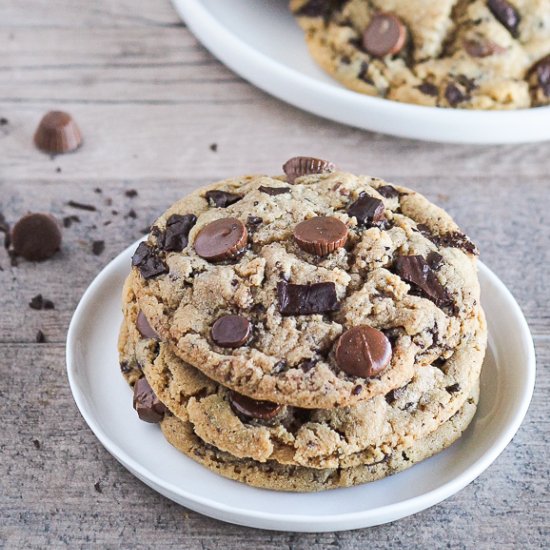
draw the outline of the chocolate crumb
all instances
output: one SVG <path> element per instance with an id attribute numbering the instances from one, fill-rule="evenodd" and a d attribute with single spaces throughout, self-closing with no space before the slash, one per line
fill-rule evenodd
<path id="1" fill-rule="evenodd" d="M 94 192 L 98 194 L 102 193 L 102 189 L 98 187 L 96 187 L 95 189 L 94 187 Z"/>
<path id="2" fill-rule="evenodd" d="M 113 209 L 111 212 L 111 214 L 115 216 L 119 214 L 119 212 L 118 211 Z"/>
<path id="3" fill-rule="evenodd" d="M 218 148 L 218 147 L 217 143 L 212 143 L 209 147 L 212 152 L 217 152 Z"/>
<path id="4" fill-rule="evenodd" d="M 33 444 L 35 448 L 35 449 L 39 450 L 41 447 L 40 441 L 36 439 L 33 440 Z"/>
<path id="5" fill-rule="evenodd" d="M 102 240 L 96 240 L 92 242 L 92 251 L 94 255 L 101 255 L 105 248 L 105 242 Z"/>
<path id="6" fill-rule="evenodd" d="M 458 383 L 456 383 L 452 385 L 446 387 L 446 390 L 447 392 L 452 394 L 458 392 L 460 389 L 460 384 Z"/>
<path id="7" fill-rule="evenodd" d="M 41 294 L 37 294 L 37 295 L 33 297 L 29 303 L 29 308 L 37 310 L 50 310 L 55 308 L 54 303 L 48 299 L 44 299 Z"/>
<path id="8" fill-rule="evenodd" d="M 3 117 L 1 117 L 0 120 L 0 126 L 4 126 L 8 124 L 9 122 L 7 118 Z"/>
<path id="9" fill-rule="evenodd" d="M 130 219 L 135 219 L 137 218 L 137 214 L 134 209 L 130 209 L 126 215 L 124 217 L 125 219 L 132 218 Z"/>
<path id="10" fill-rule="evenodd" d="M 125 191 L 125 196 L 129 198 L 133 198 L 137 196 L 138 194 L 137 190 L 133 189 L 130 189 Z"/>
<path id="11" fill-rule="evenodd" d="M 71 216 L 67 216 L 62 219 L 63 225 L 66 229 L 67 228 L 71 227 L 72 223 L 80 223 L 80 221 L 81 221 L 79 217 L 75 215 L 69 215 Z"/>
<path id="12" fill-rule="evenodd" d="M 89 204 L 81 203 L 76 201 L 70 200 L 67 204 L 68 206 L 79 209 L 89 211 L 95 211 L 97 210 L 95 206 Z"/>
<path id="13" fill-rule="evenodd" d="M 39 343 L 44 343 L 46 342 L 46 338 L 45 335 L 42 330 L 39 329 L 36 334 L 36 342 Z"/>
<path id="14" fill-rule="evenodd" d="M 56 173 L 61 173 L 62 171 L 61 167 L 56 167 Z"/>
<path id="15" fill-rule="evenodd" d="M 96 492 L 100 494 L 102 493 L 102 489 L 100 483 L 100 481 L 98 481 L 94 484 L 94 488 Z"/>

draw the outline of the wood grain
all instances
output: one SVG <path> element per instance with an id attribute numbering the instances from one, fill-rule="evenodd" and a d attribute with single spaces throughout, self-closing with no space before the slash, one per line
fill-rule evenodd
<path id="1" fill-rule="evenodd" d="M 14 268 L 2 248 L 0 255 L 3 313 L 0 317 L 0 391 L 4 423 L 0 433 L 0 548 L 112 548 L 261 549 L 460 548 L 543 548 L 550 538 L 549 466 L 550 316 L 548 312 L 550 253 L 549 144 L 488 147 L 427 144 L 365 132 L 323 120 L 282 103 L 249 85 L 210 56 L 179 20 L 167 0 L 135 2 L 128 0 L 5 0 L 0 5 L 0 117 L 8 120 L 0 126 L 0 209 L 11 223 L 28 210 L 50 211 L 60 218 L 76 214 L 81 220 L 64 229 L 64 248 L 53 260 L 38 265 L 22 261 Z M 119 465 L 101 446 L 81 418 L 73 402 L 65 376 L 64 345 L 69 320 L 85 288 L 104 265 L 138 237 L 165 207 L 187 192 L 210 181 L 245 172 L 280 173 L 282 163 L 290 156 L 309 153 L 332 159 L 345 169 L 377 175 L 418 189 L 451 212 L 482 249 L 482 259 L 504 280 L 521 304 L 534 334 L 538 359 L 537 389 L 527 418 L 517 436 L 491 468 L 458 495 L 429 510 L 390 525 L 355 532 L 312 535 L 258 531 L 217 522 L 177 506 L 147 488 Z M 31 134 L 43 113 L 52 108 L 66 109 L 76 117 L 86 141 L 76 154 L 52 158 L 33 149 Z M 27 304 L 38 292 L 55 302 L 55 310 L 34 311 Z M 67 204 L 71 199 L 96 206 L 95 212 L 76 210 Z M 105 240 L 105 250 L 97 257 L 90 252 L 93 240 Z M 38 328 L 46 334 L 46 344 L 35 343 Z M 133 199 L 124 194 L 130 188 L 139 192 Z"/>

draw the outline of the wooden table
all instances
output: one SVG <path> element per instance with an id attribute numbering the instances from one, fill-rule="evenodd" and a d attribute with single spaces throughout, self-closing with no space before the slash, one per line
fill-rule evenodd
<path id="1" fill-rule="evenodd" d="M 11 223 L 27 211 L 50 211 L 60 218 L 76 214 L 80 220 L 64 230 L 63 250 L 52 260 L 38 264 L 23 262 L 13 268 L 3 250 L 0 254 L 0 286 L 3 305 L 0 320 L 0 380 L 2 423 L 0 434 L 0 548 L 102 547 L 267 550 L 297 549 L 428 548 L 538 548 L 549 545 L 549 485 L 550 287 L 549 144 L 490 147 L 426 144 L 369 133 L 322 120 L 284 104 L 249 85 L 215 60 L 179 21 L 168 0 L 3 0 L 0 4 L 0 120 L 0 178 L 0 209 Z M 193 513 L 161 497 L 132 476 L 105 451 L 82 420 L 71 397 L 65 372 L 64 344 L 69 320 L 84 290 L 98 272 L 173 201 L 201 184 L 244 172 L 280 173 L 283 161 L 296 154 L 314 154 L 334 160 L 342 167 L 413 186 L 450 211 L 480 246 L 483 260 L 504 280 L 520 303 L 533 330 L 538 356 L 537 386 L 528 417 L 512 443 L 488 470 L 462 492 L 433 508 L 390 525 L 352 532 L 311 535 L 259 531 L 226 524 Z M 56 107 L 73 113 L 85 136 L 85 145 L 75 154 L 51 158 L 34 149 L 31 136 L 42 114 Z M 35 311 L 27 304 L 38 292 L 55 303 L 54 310 Z M 95 205 L 96 211 L 77 210 L 66 205 L 70 199 Z M 105 240 L 104 253 L 92 255 L 93 240 Z M 35 343 L 39 328 L 46 336 L 46 343 Z M 133 199 L 124 194 L 129 188 L 139 192 Z"/>

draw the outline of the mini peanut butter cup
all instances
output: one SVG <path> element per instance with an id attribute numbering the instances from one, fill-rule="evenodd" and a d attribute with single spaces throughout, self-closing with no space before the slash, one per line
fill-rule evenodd
<path id="1" fill-rule="evenodd" d="M 35 133 L 34 138 L 35 145 L 41 150 L 46 153 L 53 154 L 60 154 L 70 152 L 75 150 L 81 145 L 82 141 L 80 130 L 71 115 L 65 112 L 59 111 L 51 111 L 43 117 Z"/>
<path id="2" fill-rule="evenodd" d="M 249 337 L 251 332 L 251 324 L 249 320 L 242 316 L 238 315 L 225 315 L 216 320 L 211 329 L 211 336 L 213 340 L 218 346 L 228 348 L 236 348 L 245 344 Z"/>
<path id="3" fill-rule="evenodd" d="M 390 362 L 392 354 L 392 350 L 391 345 L 388 339 L 382 332 L 367 325 L 361 325 L 347 330 L 340 337 L 337 342 L 335 350 L 336 362 L 339 368 L 348 374 L 364 378 L 377 376 L 387 367 Z"/>
<path id="4" fill-rule="evenodd" d="M 367 52 L 376 57 L 383 57 L 387 55 L 399 53 L 405 44 L 407 36 L 407 30 L 405 26 L 395 14 L 391 13 L 381 13 L 374 16 L 365 30 L 363 34 L 363 47 Z"/>
<path id="5" fill-rule="evenodd" d="M 307 252 L 321 256 L 327 255 L 339 248 L 343 247 L 346 242 L 348 234 L 348 228 L 343 222 L 335 217 L 315 217 L 300 223 L 294 228 L 294 238 L 299 247 Z"/>
<path id="6" fill-rule="evenodd" d="M 231 259 L 239 254 L 246 247 L 248 234 L 246 227 L 241 221 L 236 218 L 223 218 L 214 221 L 208 224 L 201 229 L 195 239 L 194 247 L 197 254 L 204 259 L 213 262 Z"/>
<path id="7" fill-rule="evenodd" d="M 136 327 L 139 333 L 145 338 L 159 339 L 159 336 L 151 326 L 145 315 L 144 315 L 142 311 L 139 311 L 136 321 Z"/>
<path id="8" fill-rule="evenodd" d="M 335 171 L 336 167 L 332 162 L 312 157 L 298 156 L 290 159 L 283 165 L 283 170 L 287 177 L 288 183 L 293 184 L 297 178 L 306 175 L 328 173 Z"/>
<path id="9" fill-rule="evenodd" d="M 29 213 L 21 218 L 14 226 L 11 233 L 11 243 L 14 253 L 30 261 L 42 261 L 47 259 L 54 255 L 60 247 L 62 239 L 60 227 L 57 221 L 52 215 L 45 213 Z"/>
<path id="10" fill-rule="evenodd" d="M 282 410 L 283 406 L 269 401 L 258 401 L 233 391 L 231 391 L 229 395 L 229 401 L 231 406 L 236 413 L 247 417 L 264 420 L 268 420 L 272 419 Z"/>

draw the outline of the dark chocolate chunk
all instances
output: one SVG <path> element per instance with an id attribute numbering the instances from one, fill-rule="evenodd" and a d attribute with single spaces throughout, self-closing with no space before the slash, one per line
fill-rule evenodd
<path id="1" fill-rule="evenodd" d="M 434 251 L 430 251 L 432 252 L 429 252 L 426 259 L 428 264 L 430 268 L 434 270 L 438 270 L 441 266 L 443 262 L 443 257 L 438 253 Z"/>
<path id="2" fill-rule="evenodd" d="M 435 303 L 439 307 L 448 306 L 452 304 L 452 300 L 447 291 L 441 284 L 433 271 L 423 257 L 418 255 L 400 256 L 395 260 L 395 270 L 400 277 L 407 282 L 412 284 L 423 292 L 425 296 Z"/>
<path id="3" fill-rule="evenodd" d="M 29 307 L 36 310 L 50 310 L 55 308 L 54 304 L 51 300 L 43 298 L 42 294 L 38 294 L 33 297 L 29 303 Z"/>
<path id="4" fill-rule="evenodd" d="M 382 372 L 390 363 L 392 355 L 392 350 L 390 342 L 383 332 L 367 325 L 360 325 L 347 330 L 341 335 L 336 344 L 335 351 L 336 362 L 339 368 L 348 374 L 364 378 L 376 376 Z"/>
<path id="5" fill-rule="evenodd" d="M 529 74 L 536 74 L 536 83 L 540 88 L 543 92 L 546 97 L 550 97 L 550 55 L 547 56 L 538 61 L 531 70 Z"/>
<path id="6" fill-rule="evenodd" d="M 362 194 L 355 202 L 351 204 L 347 211 L 348 215 L 357 219 L 358 225 L 372 225 L 383 220 L 384 218 L 384 203 L 380 200 L 373 197 L 367 194 Z"/>
<path id="7" fill-rule="evenodd" d="M 74 223 L 80 223 L 80 218 L 75 215 L 71 215 L 69 216 L 64 217 L 62 221 L 65 228 L 69 228 Z"/>
<path id="8" fill-rule="evenodd" d="M 404 46 L 407 38 L 407 28 L 395 14 L 391 13 L 379 13 L 374 16 L 363 33 L 362 42 L 363 48 L 370 54 L 376 57 L 383 57 L 387 55 L 399 53 Z"/>
<path id="9" fill-rule="evenodd" d="M 151 423 L 157 423 L 162 420 L 167 410 L 163 403 L 158 398 L 145 378 L 143 377 L 138 380 L 134 385 L 133 406 L 141 420 Z"/>
<path id="10" fill-rule="evenodd" d="M 105 248 L 105 242 L 102 240 L 96 240 L 92 242 L 92 251 L 94 255 L 98 255 L 102 254 Z"/>
<path id="11" fill-rule="evenodd" d="M 488 0 L 487 3 L 489 9 L 497 20 L 515 37 L 517 37 L 521 18 L 517 10 L 511 3 L 506 0 Z"/>
<path id="12" fill-rule="evenodd" d="M 78 127 L 72 117 L 67 113 L 60 111 L 51 111 L 43 117 L 35 133 L 34 138 L 35 145 L 41 150 L 50 154 L 57 154 L 70 152 L 75 150 L 82 144 L 82 138 Z"/>
<path id="13" fill-rule="evenodd" d="M 233 410 L 238 414 L 250 418 L 265 420 L 273 419 L 283 408 L 283 406 L 272 402 L 260 400 L 255 400 L 247 396 L 231 391 L 229 394 L 229 402 Z"/>
<path id="14" fill-rule="evenodd" d="M 362 80 L 368 84 L 374 85 L 372 78 L 368 75 L 369 66 L 368 62 L 364 61 L 361 64 L 358 75 L 357 75 L 360 80 Z"/>
<path id="15" fill-rule="evenodd" d="M 325 216 L 318 216 L 304 221 L 296 225 L 293 232 L 294 238 L 299 247 L 307 252 L 320 256 L 325 256 L 339 248 L 345 246 L 348 234 L 348 229 L 346 225 L 337 218 Z"/>
<path id="16" fill-rule="evenodd" d="M 447 392 L 452 394 L 458 392 L 460 389 L 460 384 L 458 383 L 456 383 L 446 387 L 446 390 Z"/>
<path id="17" fill-rule="evenodd" d="M 100 483 L 100 481 L 97 481 L 94 485 L 94 489 L 97 493 L 101 494 L 102 493 L 102 489 Z"/>
<path id="18" fill-rule="evenodd" d="M 14 226 L 11 233 L 11 244 L 15 254 L 21 256 L 30 261 L 42 261 L 51 257 L 58 251 L 61 244 L 62 237 L 60 229 L 56 219 L 49 214 L 41 213 L 31 213 L 22 217 Z"/>
<path id="19" fill-rule="evenodd" d="M 505 49 L 494 42 L 483 37 L 481 37 L 474 39 L 463 39 L 463 46 L 465 50 L 471 57 L 482 58 L 490 56 L 499 53 L 503 53 Z"/>
<path id="20" fill-rule="evenodd" d="M 426 95 L 433 97 L 437 97 L 439 94 L 439 90 L 437 86 L 435 84 L 427 82 L 425 82 L 416 87 L 420 90 L 419 91 Z"/>
<path id="21" fill-rule="evenodd" d="M 79 209 L 89 211 L 95 211 L 97 210 L 95 206 L 88 204 L 81 203 L 76 201 L 70 200 L 67 204 L 68 206 Z"/>
<path id="22" fill-rule="evenodd" d="M 4 117 L 0 117 L 0 126 L 4 126 L 8 124 L 9 123 L 8 119 Z"/>
<path id="23" fill-rule="evenodd" d="M 289 194 L 291 193 L 291 189 L 287 187 L 271 187 L 263 186 L 263 185 L 258 188 L 259 191 L 267 194 L 271 196 L 274 196 L 282 194 Z"/>
<path id="24" fill-rule="evenodd" d="M 307 373 L 308 372 L 316 365 L 318 361 L 316 359 L 310 358 L 312 359 L 307 359 L 302 361 L 299 366 L 299 367 L 302 371 Z"/>
<path id="25" fill-rule="evenodd" d="M 363 388 L 363 386 L 361 385 L 357 385 L 353 388 L 352 393 L 352 395 L 358 395 L 362 392 Z"/>
<path id="26" fill-rule="evenodd" d="M 246 247 L 248 234 L 245 226 L 241 221 L 236 218 L 224 218 L 213 221 L 202 228 L 196 237 L 194 247 L 197 254 L 201 257 L 212 262 L 220 261 L 230 259 L 235 257 Z"/>
<path id="27" fill-rule="evenodd" d="M 130 189 L 125 191 L 125 196 L 129 198 L 133 198 L 137 196 L 138 194 L 137 190 L 133 189 Z"/>
<path id="28" fill-rule="evenodd" d="M 390 199 L 399 197 L 399 192 L 396 188 L 391 185 L 385 185 L 378 188 L 377 192 L 384 197 Z"/>
<path id="29" fill-rule="evenodd" d="M 277 285 L 279 308 L 280 312 L 285 315 L 301 315 L 316 314 L 335 311 L 339 308 L 335 285 L 333 282 L 325 282 L 308 285 L 291 284 L 281 280 Z"/>
<path id="30" fill-rule="evenodd" d="M 168 268 L 162 259 L 158 256 L 156 251 L 145 242 L 141 242 L 138 246 L 132 258 L 132 266 L 137 267 L 144 279 L 148 279 L 168 272 Z"/>
<path id="31" fill-rule="evenodd" d="M 33 444 L 35 448 L 35 449 L 39 450 L 41 447 L 40 441 L 36 439 L 33 440 Z"/>
<path id="32" fill-rule="evenodd" d="M 212 152 L 217 152 L 218 148 L 218 147 L 217 143 L 211 143 L 209 147 Z"/>
<path id="33" fill-rule="evenodd" d="M 247 221 L 247 226 L 249 227 L 249 231 L 251 229 L 253 230 L 257 229 L 258 226 L 262 224 L 263 220 L 261 217 L 255 216 L 248 216 Z"/>
<path id="34" fill-rule="evenodd" d="M 470 96 L 462 91 L 457 85 L 453 83 L 449 83 L 445 90 L 445 97 L 450 105 L 454 107 L 463 102 L 470 99 Z"/>
<path id="35" fill-rule="evenodd" d="M 283 170 L 287 177 L 288 183 L 293 184 L 297 178 L 306 175 L 329 173 L 333 172 L 336 168 L 332 162 L 316 158 L 310 157 L 299 156 L 289 159 L 283 166 Z"/>
<path id="36" fill-rule="evenodd" d="M 205 193 L 205 197 L 209 202 L 213 206 L 220 208 L 225 208 L 233 204 L 242 199 L 242 196 L 240 195 L 228 192 L 216 190 L 212 190 Z"/>
<path id="37" fill-rule="evenodd" d="M 42 330 L 37 330 L 35 339 L 37 343 L 44 343 L 46 342 L 46 338 L 45 335 Z"/>
<path id="38" fill-rule="evenodd" d="M 152 328 L 148 320 L 141 310 L 140 310 L 137 317 L 136 322 L 136 327 L 139 333 L 145 338 L 150 339 L 154 339 L 159 340 L 159 337 L 155 330 Z"/>
<path id="39" fill-rule="evenodd" d="M 188 236 L 190 231 L 197 221 L 197 217 L 193 214 L 184 214 L 186 215 L 173 214 L 168 219 L 166 223 L 166 228 L 164 232 L 159 238 L 159 245 L 163 250 L 173 252 L 180 252 L 188 245 Z"/>
<path id="40" fill-rule="evenodd" d="M 331 15 L 342 7 L 348 0 L 309 0 L 297 10 L 293 14 L 300 17 L 322 17 L 327 22 Z"/>
<path id="41" fill-rule="evenodd" d="M 245 344 L 249 338 L 252 330 L 252 325 L 248 319 L 239 315 L 226 315 L 217 319 L 212 326 L 211 331 L 211 335 L 212 339 L 218 346 L 226 348 L 236 348 Z"/>
<path id="42" fill-rule="evenodd" d="M 438 237 L 436 242 L 441 246 L 461 249 L 469 253 L 474 255 L 478 254 L 478 250 L 475 244 L 465 235 L 458 231 L 448 233 Z"/>
<path id="43" fill-rule="evenodd" d="M 125 219 L 132 218 L 130 219 L 135 219 L 137 218 L 137 214 L 134 209 L 130 209 L 124 216 Z"/>

